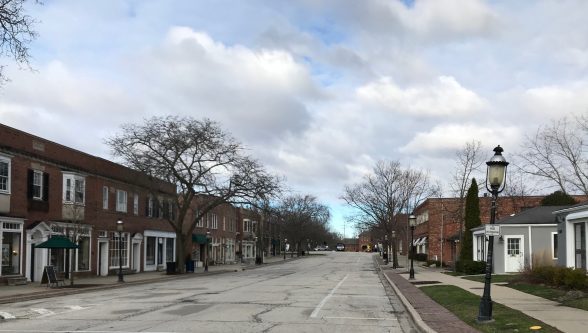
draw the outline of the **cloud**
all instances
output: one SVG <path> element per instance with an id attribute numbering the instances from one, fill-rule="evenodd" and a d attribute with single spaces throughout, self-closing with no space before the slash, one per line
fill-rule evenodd
<path id="1" fill-rule="evenodd" d="M 441 124 L 436 126 L 427 132 L 418 132 L 413 139 L 404 146 L 399 149 L 403 152 L 418 155 L 418 154 L 433 156 L 446 154 L 449 151 L 455 151 L 463 147 L 464 143 L 474 140 L 480 141 L 486 147 L 493 147 L 500 143 L 503 147 L 507 143 L 517 147 L 521 139 L 521 134 L 517 127 L 513 126 L 506 126 L 502 127 L 497 124 L 491 127 L 487 125 L 483 126 L 471 123 L 469 124 Z"/>
<path id="2" fill-rule="evenodd" d="M 466 89 L 459 84 L 453 77 L 441 76 L 434 82 L 429 85 L 414 86 L 403 89 L 396 84 L 389 78 L 380 79 L 379 81 L 370 83 L 357 89 L 357 96 L 364 102 L 377 107 L 394 112 L 407 114 L 415 116 L 433 116 L 437 117 L 446 116 L 461 116 L 473 114 L 483 109 L 486 103 L 472 91 Z"/>

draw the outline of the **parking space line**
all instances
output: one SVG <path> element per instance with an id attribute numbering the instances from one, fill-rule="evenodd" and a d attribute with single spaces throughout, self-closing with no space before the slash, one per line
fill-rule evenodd
<path id="1" fill-rule="evenodd" d="M 322 307 L 325 305 L 329 298 L 331 298 L 338 288 L 342 285 L 344 281 L 348 278 L 349 274 L 347 274 L 331 291 L 317 306 L 311 314 L 310 317 L 312 318 L 316 318 Z"/>

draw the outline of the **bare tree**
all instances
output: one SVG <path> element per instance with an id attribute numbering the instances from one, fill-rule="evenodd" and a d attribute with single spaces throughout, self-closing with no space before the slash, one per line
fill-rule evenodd
<path id="1" fill-rule="evenodd" d="M 0 57 L 11 57 L 17 64 L 29 67 L 30 54 L 28 45 L 37 37 L 37 33 L 32 29 L 36 20 L 25 14 L 25 10 L 23 7 L 27 0 L 0 0 Z M 0 83 L 4 82 L 6 78 L 3 74 L 4 65 L 0 65 Z"/>
<path id="2" fill-rule="evenodd" d="M 284 237 L 294 242 L 297 246 L 297 251 L 299 254 L 302 248 L 303 241 L 323 234 L 324 231 L 328 230 L 328 225 L 330 218 L 330 211 L 327 206 L 319 202 L 315 196 L 309 195 L 291 195 L 282 199 L 277 208 L 278 215 L 283 224 Z"/>
<path id="3" fill-rule="evenodd" d="M 474 140 L 468 142 L 459 150 L 455 152 L 456 159 L 456 163 L 454 171 L 452 175 L 452 179 L 449 185 L 451 189 L 453 196 L 458 198 L 458 203 L 454 211 L 446 208 L 449 215 L 453 216 L 455 221 L 459 221 L 459 236 L 460 244 L 463 244 L 463 237 L 465 205 L 465 200 L 469 185 L 476 173 L 478 173 L 483 162 L 483 160 L 480 152 L 481 148 L 481 142 Z"/>
<path id="4" fill-rule="evenodd" d="M 342 199 L 357 212 L 353 219 L 364 229 L 378 230 L 391 239 L 392 230 L 400 232 L 396 218 L 400 214 L 410 212 L 429 196 L 436 192 L 436 187 L 431 184 L 428 173 L 419 170 L 403 169 L 398 161 L 379 161 L 371 173 L 365 176 L 363 180 L 356 184 L 345 186 Z M 396 244 L 392 243 L 393 266 L 397 268 Z"/>
<path id="5" fill-rule="evenodd" d="M 524 152 L 519 156 L 522 161 L 521 167 L 526 173 L 555 186 L 564 193 L 581 193 L 588 196 L 588 158 L 586 149 L 587 143 L 586 116 L 570 117 L 566 116 L 539 128 L 533 137 L 527 137 L 524 147 Z"/>
<path id="6" fill-rule="evenodd" d="M 184 273 L 184 265 L 186 245 L 190 244 L 193 231 L 198 221 L 214 208 L 223 203 L 248 203 L 258 201 L 270 196 L 280 188 L 280 179 L 269 174 L 259 162 L 244 154 L 241 144 L 220 128 L 219 124 L 207 119 L 201 121 L 187 117 L 167 116 L 148 119 L 142 124 L 131 124 L 123 125 L 121 133 L 107 140 L 115 156 L 122 157 L 126 165 L 153 177 L 176 185 L 178 194 L 172 199 L 174 212 L 177 207 L 177 214 L 167 214 L 167 219 L 176 233 L 177 270 Z M 163 206 L 164 202 L 159 202 L 154 194 L 158 205 Z M 156 194 L 156 188 L 151 190 Z"/>

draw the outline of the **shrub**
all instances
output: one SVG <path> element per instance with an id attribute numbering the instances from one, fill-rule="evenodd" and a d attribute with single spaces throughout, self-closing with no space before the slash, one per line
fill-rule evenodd
<path id="1" fill-rule="evenodd" d="M 465 260 L 461 260 L 456 262 L 456 271 L 467 275 L 484 274 L 485 272 L 486 266 L 486 262 L 482 261 Z"/>
<path id="2" fill-rule="evenodd" d="M 554 287 L 579 290 L 588 289 L 588 277 L 585 270 L 566 267 L 544 266 L 537 266 L 530 269 L 528 269 L 523 273 L 527 280 L 532 283 L 540 283 Z"/>
<path id="3" fill-rule="evenodd" d="M 436 265 L 434 266 L 439 267 L 441 266 L 441 262 L 438 260 L 427 260 L 427 266 L 429 266 Z"/>

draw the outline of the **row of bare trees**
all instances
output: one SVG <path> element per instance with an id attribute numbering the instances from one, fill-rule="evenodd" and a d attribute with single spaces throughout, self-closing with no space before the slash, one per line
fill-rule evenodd
<path id="1" fill-rule="evenodd" d="M 222 130 L 221 125 L 208 119 L 200 120 L 188 117 L 169 116 L 148 118 L 141 124 L 131 124 L 123 125 L 121 132 L 106 141 L 115 156 L 121 158 L 123 163 L 131 168 L 142 172 L 154 178 L 174 184 L 178 195 L 172 199 L 175 214 L 166 214 L 167 220 L 176 233 L 176 260 L 180 261 L 176 266 L 181 273 L 184 269 L 182 262 L 186 256 L 185 250 L 190 242 L 197 222 L 214 208 L 225 203 L 247 207 L 257 211 L 261 218 L 261 226 L 266 218 L 277 218 L 282 225 L 284 236 L 299 243 L 313 235 L 328 233 L 329 209 L 312 196 L 287 195 L 284 190 L 284 182 L 282 178 L 268 172 L 260 162 L 245 153 L 244 147 L 228 133 Z M 152 197 L 162 210 L 164 202 L 157 202 L 158 188 L 151 188 Z"/>

